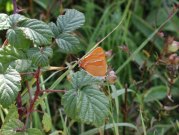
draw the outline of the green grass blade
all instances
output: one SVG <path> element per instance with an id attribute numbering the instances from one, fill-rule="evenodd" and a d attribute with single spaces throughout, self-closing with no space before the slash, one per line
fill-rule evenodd
<path id="1" fill-rule="evenodd" d="M 172 17 L 176 14 L 178 10 L 176 11 L 164 22 L 160 25 L 160 27 L 155 30 L 142 44 L 132 53 L 129 57 L 116 71 L 116 73 L 118 73 L 132 60 L 136 55 L 138 53 L 142 50 L 142 48 L 146 46 L 149 41 L 157 34 L 157 31 L 158 33 L 163 26 L 164 28 L 165 23 L 166 25 L 168 21 L 171 20 Z"/>
<path id="2" fill-rule="evenodd" d="M 113 126 L 123 127 L 123 126 L 132 128 L 136 130 L 137 130 L 137 127 L 130 123 L 113 123 L 115 124 L 112 123 L 110 124 L 108 124 L 104 126 L 100 126 L 102 127 L 92 129 L 81 134 L 79 135 L 92 135 L 98 133 L 99 129 L 99 128 L 104 129 L 109 129 L 115 127 Z"/>

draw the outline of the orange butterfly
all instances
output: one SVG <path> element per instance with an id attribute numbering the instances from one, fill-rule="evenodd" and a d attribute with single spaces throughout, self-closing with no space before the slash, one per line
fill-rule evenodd
<path id="1" fill-rule="evenodd" d="M 103 49 L 104 48 L 98 47 L 96 48 L 89 54 L 81 60 L 80 59 L 79 67 L 83 68 L 85 70 L 90 74 L 94 76 L 102 77 L 106 76 L 107 69 L 107 65 L 105 55 L 105 53 Z"/>

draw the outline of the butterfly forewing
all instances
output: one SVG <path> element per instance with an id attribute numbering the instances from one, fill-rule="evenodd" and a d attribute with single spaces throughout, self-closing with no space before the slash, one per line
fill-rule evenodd
<path id="1" fill-rule="evenodd" d="M 95 49 L 88 55 L 86 57 L 80 61 L 80 65 L 78 65 L 89 73 L 93 75 L 94 76 L 105 76 L 107 71 L 107 65 L 106 61 L 105 54 L 104 50 L 100 47 L 99 47 Z"/>

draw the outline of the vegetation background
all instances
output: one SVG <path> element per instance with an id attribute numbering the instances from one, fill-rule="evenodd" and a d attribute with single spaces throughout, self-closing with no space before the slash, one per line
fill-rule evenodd
<path id="1" fill-rule="evenodd" d="M 19 13 L 31 18 L 36 18 L 47 22 L 52 21 L 56 21 L 57 16 L 63 13 L 64 8 L 70 8 L 79 10 L 80 12 L 84 13 L 86 21 L 84 26 L 75 33 L 80 37 L 81 45 L 84 49 L 79 53 L 74 55 L 61 53 L 58 49 L 54 49 L 54 59 L 51 59 L 51 65 L 62 67 L 68 62 L 74 61 L 81 57 L 99 41 L 114 29 L 125 15 L 125 17 L 118 29 L 111 34 L 105 41 L 100 44 L 106 51 L 112 50 L 112 54 L 107 60 L 109 68 L 115 71 L 117 77 L 114 84 L 107 83 L 102 90 L 111 98 L 111 110 L 109 120 L 106 121 L 106 128 L 109 130 L 97 129 L 93 126 L 76 122 L 66 117 L 61 104 L 61 100 L 62 94 L 54 93 L 48 95 L 48 104 L 51 115 L 52 125 L 53 128 L 46 134 L 69 134 L 73 135 L 82 134 L 102 134 L 109 135 L 113 134 L 134 135 L 174 135 L 179 134 L 179 94 L 178 63 L 172 64 L 170 62 L 169 55 L 165 53 L 164 49 L 167 44 L 171 44 L 175 41 L 179 41 L 179 15 L 177 12 L 174 16 L 164 27 L 158 29 L 160 25 L 170 17 L 174 10 L 177 10 L 179 3 L 177 0 L 137 0 L 131 1 L 130 8 L 125 11 L 126 7 L 130 0 L 18 0 L 17 3 L 18 7 L 23 10 Z M 13 10 L 12 0 L 0 0 L 0 12 L 3 13 L 12 14 Z M 35 112 L 33 122 L 35 128 L 42 128 L 41 115 Z M 56 72 L 52 77 L 45 85 L 48 88 L 63 72 Z M 69 89 L 69 82 L 67 78 L 59 84 L 56 88 L 61 89 Z M 0 44 L 2 44 L 5 39 L 5 35 L 2 31 L 0 34 Z M 44 81 L 53 73 L 49 71 L 43 74 Z M 129 122 L 130 126 L 125 128 L 117 123 Z M 150 36 L 155 30 L 159 31 L 154 38 Z M 129 127 L 135 124 L 138 130 Z M 128 93 L 125 93 L 124 88 L 129 88 Z M 113 124 L 112 129 L 108 124 L 112 122 Z M 162 56 L 162 63 L 159 62 L 160 56 Z M 113 93 L 118 90 L 117 96 Z M 76 68 L 73 70 L 76 71 L 80 69 Z M 173 40 L 168 43 L 169 39 Z M 169 68 L 170 65 L 173 69 Z"/>

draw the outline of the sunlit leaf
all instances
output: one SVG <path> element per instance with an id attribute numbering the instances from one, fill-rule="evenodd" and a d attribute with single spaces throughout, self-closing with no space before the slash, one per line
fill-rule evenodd
<path id="1" fill-rule="evenodd" d="M 10 28 L 10 25 L 8 19 L 8 15 L 6 14 L 0 13 L 0 30 L 4 30 Z"/>
<path id="2" fill-rule="evenodd" d="M 11 66 L 12 67 L 18 71 L 19 72 L 23 72 L 27 71 L 31 66 L 31 62 L 32 64 L 31 60 L 23 59 L 18 59 L 14 61 L 10 64 Z"/>
<path id="3" fill-rule="evenodd" d="M 0 62 L 4 64 L 10 64 L 10 62 L 12 62 L 18 59 L 22 59 L 26 58 L 26 56 L 23 51 L 19 50 L 16 48 L 12 46 L 5 46 L 4 48 L 0 48 Z"/>
<path id="4" fill-rule="evenodd" d="M 46 112 L 43 116 L 42 122 L 43 126 L 43 128 L 46 132 L 50 131 L 52 127 L 52 123 L 51 118 Z"/>
<path id="5" fill-rule="evenodd" d="M 6 123 L 12 120 L 13 119 L 18 119 L 19 117 L 18 110 L 16 106 L 12 104 L 9 108 L 8 111 L 8 113 L 5 118 L 5 122 L 3 123 Z"/>
<path id="6" fill-rule="evenodd" d="M 33 128 L 29 128 L 28 130 L 27 128 L 26 134 L 29 135 L 43 135 L 41 131 L 39 130 L 41 129 Z"/>
<path id="7" fill-rule="evenodd" d="M 20 28 L 23 32 L 26 37 L 27 38 L 33 41 L 34 44 L 41 45 L 47 45 L 51 44 L 52 39 L 53 35 L 52 31 L 51 30 L 47 24 L 41 21 L 34 19 L 29 19 L 27 20 L 22 23 L 21 24 Z"/>
<path id="8" fill-rule="evenodd" d="M 16 135 L 16 130 L 23 128 L 24 125 L 20 120 L 16 119 L 10 119 L 9 121 L 2 125 L 0 134 L 3 135 Z"/>
<path id="9" fill-rule="evenodd" d="M 13 103 L 17 96 L 18 92 L 19 92 L 21 87 L 21 82 L 20 84 L 21 79 L 20 75 L 16 70 L 12 69 L 6 69 L 8 70 L 5 73 L 1 73 L 0 76 L 0 104 L 1 104 L 5 107 L 7 107 Z"/>

